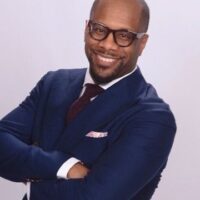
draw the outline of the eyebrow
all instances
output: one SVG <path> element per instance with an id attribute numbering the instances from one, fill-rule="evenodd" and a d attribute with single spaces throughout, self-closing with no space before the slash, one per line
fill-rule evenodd
<path id="1" fill-rule="evenodd" d="M 89 21 L 90 21 L 97 24 L 101 25 L 112 30 L 119 31 L 125 31 L 135 33 L 139 33 L 136 31 L 132 30 L 128 28 L 119 28 L 117 29 L 111 28 L 105 24 L 101 22 L 94 20 L 90 19 Z"/>

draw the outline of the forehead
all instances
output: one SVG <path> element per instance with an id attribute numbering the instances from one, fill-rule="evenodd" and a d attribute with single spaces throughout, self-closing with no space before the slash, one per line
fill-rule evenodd
<path id="1" fill-rule="evenodd" d="M 139 27 L 141 8 L 140 4 L 133 0 L 99 0 L 92 13 L 91 18 L 91 19 L 102 23 L 111 28 L 116 29 L 126 28 L 135 31 L 139 28 Z"/>

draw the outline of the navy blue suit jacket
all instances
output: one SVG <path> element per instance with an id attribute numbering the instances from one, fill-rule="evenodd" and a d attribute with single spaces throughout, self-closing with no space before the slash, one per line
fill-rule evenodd
<path id="1" fill-rule="evenodd" d="M 65 125 L 65 117 L 73 101 L 79 97 L 83 83 L 86 69 L 72 69 L 70 70 L 59 70 L 55 72 L 49 72 L 43 77 L 22 104 L 6 116 L 0 122 L 0 176 L 13 181 L 22 182 L 32 181 L 31 188 L 31 200 L 132 200 L 146 200 L 150 199 L 159 181 L 161 173 L 166 164 L 173 141 L 176 129 L 175 121 L 168 105 L 159 98 L 154 88 L 145 81 L 139 69 L 132 74 L 121 80 L 109 88 L 92 101 L 70 124 Z M 71 157 L 75 157 L 83 162 L 90 170 L 89 174 L 83 179 L 60 180 L 56 178 L 56 174 L 60 166 Z M 109 136 L 100 138 L 90 138 L 85 135 L 91 131 L 107 132 Z"/>

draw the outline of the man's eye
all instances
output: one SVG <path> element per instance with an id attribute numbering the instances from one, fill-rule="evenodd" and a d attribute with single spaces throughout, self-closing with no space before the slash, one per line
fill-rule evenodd
<path id="1" fill-rule="evenodd" d="M 104 34 L 105 32 L 105 30 L 100 27 L 96 27 L 93 29 L 96 34 Z"/>
<path id="2" fill-rule="evenodd" d="M 120 39 L 125 40 L 129 40 L 130 38 L 129 34 L 125 33 L 120 33 L 116 36 Z"/>

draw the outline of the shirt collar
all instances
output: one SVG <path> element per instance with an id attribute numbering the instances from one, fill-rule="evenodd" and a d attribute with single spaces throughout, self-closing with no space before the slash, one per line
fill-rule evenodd
<path id="1" fill-rule="evenodd" d="M 135 72 L 138 67 L 136 66 L 132 71 L 125 75 L 116 79 L 115 79 L 112 81 L 108 83 L 104 84 L 99 84 L 99 86 L 103 88 L 105 90 L 107 89 L 122 79 L 126 77 Z M 84 86 L 88 83 L 95 84 L 95 83 L 91 76 L 89 72 L 89 68 L 88 67 L 86 73 L 83 86 L 86 87 Z"/>

